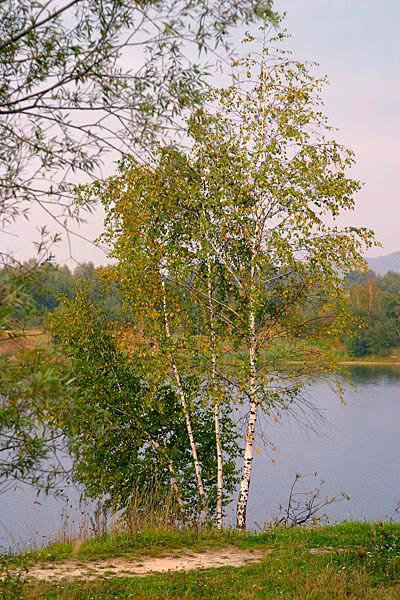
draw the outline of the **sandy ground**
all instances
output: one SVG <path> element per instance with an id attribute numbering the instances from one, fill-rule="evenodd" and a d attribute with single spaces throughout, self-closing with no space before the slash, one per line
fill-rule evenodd
<path id="1" fill-rule="evenodd" d="M 215 568 L 227 566 L 239 567 L 249 563 L 259 561 L 272 550 L 254 551 L 252 552 L 235 548 L 228 548 L 215 551 L 196 553 L 185 551 L 176 556 L 128 558 L 124 557 L 93 561 L 86 561 L 72 560 L 57 564 L 42 564 L 34 565 L 28 569 L 26 576 L 42 580 L 53 580 L 82 578 L 87 579 L 119 577 L 137 577 L 159 572 L 185 571 L 204 568 Z"/>

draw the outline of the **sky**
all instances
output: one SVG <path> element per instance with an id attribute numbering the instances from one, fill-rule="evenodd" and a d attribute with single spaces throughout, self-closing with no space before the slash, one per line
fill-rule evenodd
<path id="1" fill-rule="evenodd" d="M 325 112 L 331 125 L 337 127 L 336 139 L 355 151 L 356 165 L 349 174 L 365 183 L 357 196 L 355 211 L 340 218 L 339 224 L 361 226 L 372 228 L 383 247 L 371 249 L 366 256 L 376 256 L 400 250 L 400 197 L 399 190 L 400 158 L 400 37 L 398 33 L 400 18 L 400 0 L 275 0 L 275 9 L 280 13 L 287 12 L 283 25 L 291 36 L 284 46 L 293 51 L 294 58 L 301 61 L 316 61 L 315 73 L 328 75 L 329 85 L 324 92 Z M 0 238 L 3 251 L 10 251 L 22 261 L 34 255 L 32 240 L 38 238 L 37 229 L 44 223 L 43 216 L 34 210 L 28 223 L 19 223 L 13 235 Z M 108 258 L 103 251 L 73 236 L 70 249 L 66 240 L 54 249 L 57 262 L 71 266 L 78 262 L 91 261 L 97 264 L 105 264 Z M 102 215 L 100 209 L 87 216 L 87 224 L 77 229 L 78 233 L 92 240 L 102 231 Z M 240 41 L 244 30 L 234 34 L 234 39 Z M 107 171 L 112 172 L 114 165 L 107 165 Z"/>
<path id="2" fill-rule="evenodd" d="M 276 0 L 275 5 L 279 12 L 287 11 L 285 26 L 292 37 L 289 43 L 297 59 L 317 61 L 321 72 L 327 75 L 330 83 L 325 94 L 325 111 L 332 125 L 340 130 L 335 136 L 354 151 L 356 156 L 356 166 L 350 173 L 365 184 L 356 199 L 356 207 L 352 214 L 345 217 L 342 223 L 368 227 L 374 230 L 383 248 L 375 248 L 368 252 L 368 257 L 400 251 L 400 195 L 399 190 L 400 158 L 400 37 L 397 29 L 400 19 L 400 0 L 390 0 Z"/>

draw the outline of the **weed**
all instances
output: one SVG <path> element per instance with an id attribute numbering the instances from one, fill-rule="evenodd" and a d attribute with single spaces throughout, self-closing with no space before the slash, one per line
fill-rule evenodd
<path id="1" fill-rule="evenodd" d="M 365 565 L 367 570 L 375 576 L 375 578 L 384 579 L 388 581 L 396 581 L 400 579 L 400 533 L 398 528 L 390 528 L 390 524 L 379 523 L 373 534 L 373 542 L 370 548 L 367 548 L 365 554 Z M 361 558 L 359 551 L 358 556 Z"/>
<path id="2" fill-rule="evenodd" d="M 0 555 L 0 588 L 2 600 L 18 600 L 23 598 L 23 592 L 25 577 L 25 573 L 26 567 L 24 568 L 22 561 L 14 561 L 11 564 L 10 557 L 4 555 Z"/>

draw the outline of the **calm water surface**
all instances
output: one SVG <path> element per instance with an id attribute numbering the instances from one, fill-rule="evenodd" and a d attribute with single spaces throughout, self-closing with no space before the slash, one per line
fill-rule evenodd
<path id="1" fill-rule="evenodd" d="M 369 520 L 400 518 L 396 511 L 400 498 L 400 366 L 351 366 L 351 378 L 357 387 L 346 386 L 346 405 L 342 405 L 325 380 L 313 384 L 309 390 L 308 397 L 323 414 L 326 423 L 317 425 L 318 431 L 302 427 L 292 419 L 277 424 L 263 418 L 259 424 L 265 439 L 277 449 L 270 446 L 265 450 L 261 440 L 257 445 L 261 453 L 255 455 L 248 511 L 248 526 L 255 528 L 261 527 L 278 514 L 280 504 L 285 505 L 295 473 L 318 473 L 318 478 L 304 480 L 303 491 L 313 489 L 320 479 L 326 480 L 322 495 L 336 495 L 343 490 L 350 496 L 350 500 L 334 504 L 324 510 L 332 521 L 348 519 Z M 71 530 L 77 529 L 81 515 L 77 508 L 79 492 L 71 488 L 69 493 L 71 501 L 69 505 L 53 498 L 37 498 L 29 487 L 0 496 L 0 544 L 3 548 L 41 545 L 66 526 Z M 227 524 L 234 523 L 233 515 L 228 512 Z M 68 520 L 60 518 L 63 510 L 69 515 Z"/>
<path id="2" fill-rule="evenodd" d="M 326 422 L 317 433 L 300 427 L 293 421 L 278 425 L 264 420 L 263 427 L 267 438 L 277 447 L 277 451 L 256 455 L 248 515 L 249 524 L 261 526 L 277 514 L 280 503 L 285 505 L 290 487 L 297 472 L 304 473 L 318 472 L 317 484 L 320 479 L 325 480 L 324 495 L 335 495 L 343 490 L 350 496 L 351 500 L 331 505 L 326 511 L 332 521 L 348 519 L 371 520 L 400 517 L 396 511 L 400 497 L 400 366 L 368 366 L 351 366 L 351 379 L 356 388 L 346 385 L 346 405 L 341 404 L 339 399 L 325 382 L 314 383 L 309 392 L 310 398 L 323 414 Z M 304 481 L 303 490 L 313 489 L 315 482 L 310 479 Z"/>

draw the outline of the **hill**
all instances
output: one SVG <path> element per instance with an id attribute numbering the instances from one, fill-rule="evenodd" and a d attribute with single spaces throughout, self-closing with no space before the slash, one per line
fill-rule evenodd
<path id="1" fill-rule="evenodd" d="M 400 272 L 400 251 L 399 251 L 386 255 L 381 256 L 374 258 L 368 258 L 367 261 L 370 269 L 371 269 L 378 275 L 384 275 L 390 271 Z"/>

